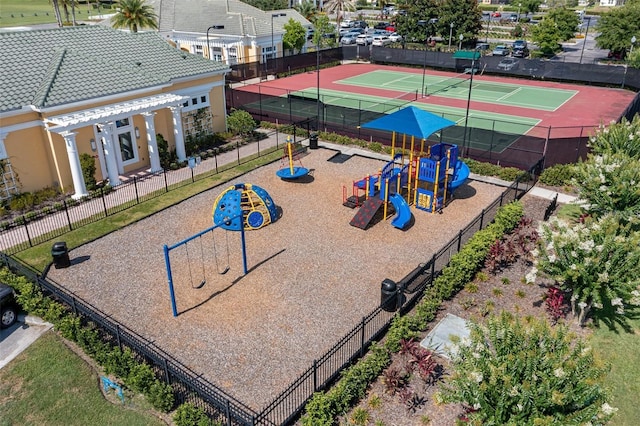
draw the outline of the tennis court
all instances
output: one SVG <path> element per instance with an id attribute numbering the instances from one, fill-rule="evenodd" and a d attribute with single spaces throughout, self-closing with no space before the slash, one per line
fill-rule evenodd
<path id="1" fill-rule="evenodd" d="M 486 81 L 475 79 L 471 88 L 471 100 L 476 101 L 508 106 L 514 106 L 545 111 L 555 111 L 576 95 L 578 91 L 572 90 L 528 86 L 499 82 Z M 337 81 L 334 83 L 405 92 L 417 90 L 422 94 L 421 88 L 423 76 L 415 73 L 386 70 L 376 70 Z M 463 73 L 453 77 L 445 77 L 427 72 L 424 76 L 425 90 L 426 95 L 447 97 L 457 99 L 467 99 L 469 95 L 469 81 L 472 73 Z M 481 75 L 476 73 L 473 77 Z"/>
<path id="2" fill-rule="evenodd" d="M 539 123 L 540 119 L 508 115 L 485 111 L 470 110 L 467 116 L 465 108 L 455 107 L 417 102 L 417 94 L 413 92 L 404 93 L 394 98 L 361 94 L 356 96 L 335 90 L 321 88 L 319 92 L 323 120 L 349 126 L 356 127 L 376 118 L 381 114 L 392 113 L 409 104 L 456 122 L 458 126 L 444 129 L 440 135 L 434 135 L 434 139 L 444 138 L 450 143 L 455 143 L 484 151 L 501 152 Z M 264 111 L 269 111 L 279 114 L 285 114 L 292 109 L 299 115 L 313 117 L 317 114 L 318 106 L 317 102 L 318 94 L 318 87 L 309 87 L 301 90 L 292 91 L 278 97 L 262 101 L 260 107 Z M 485 137 L 485 131 L 496 132 L 502 136 L 498 140 Z M 465 121 L 473 131 L 464 134 Z M 358 110 L 359 114 L 348 114 L 348 110 Z M 250 108 L 257 108 L 257 105 L 245 105 Z M 335 108 L 326 108 L 331 105 Z"/>

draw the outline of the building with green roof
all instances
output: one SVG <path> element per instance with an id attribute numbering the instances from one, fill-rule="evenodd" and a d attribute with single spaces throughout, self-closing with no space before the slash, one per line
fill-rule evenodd
<path id="1" fill-rule="evenodd" d="M 155 32 L 129 33 L 98 25 L 41 30 L 6 32 L 0 33 L 0 120 L 0 159 L 2 163 L 0 185 L 0 200 L 18 193 L 54 186 L 79 198 L 88 194 L 80 165 L 80 154 L 87 153 L 96 159 L 96 177 L 98 181 L 108 180 L 113 187 L 121 183 L 119 176 L 134 170 L 149 168 L 152 172 L 161 170 L 156 135 L 161 134 L 180 160 L 186 160 L 184 137 L 205 131 L 211 133 L 226 131 L 225 76 L 230 70 L 227 64 L 187 53 L 168 44 L 164 37 Z"/>

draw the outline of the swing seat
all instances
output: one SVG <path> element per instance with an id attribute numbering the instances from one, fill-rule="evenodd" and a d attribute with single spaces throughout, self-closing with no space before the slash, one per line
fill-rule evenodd
<path id="1" fill-rule="evenodd" d="M 277 171 L 276 175 L 282 179 L 287 180 L 297 179 L 302 177 L 308 175 L 309 171 L 307 168 L 301 167 L 293 167 L 292 171 L 290 167 L 286 167 Z"/>

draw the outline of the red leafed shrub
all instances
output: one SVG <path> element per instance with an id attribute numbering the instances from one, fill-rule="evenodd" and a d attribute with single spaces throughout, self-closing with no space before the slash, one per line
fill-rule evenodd
<path id="1" fill-rule="evenodd" d="M 564 294 L 559 288 L 555 287 L 548 288 L 545 300 L 546 309 L 549 314 L 555 323 L 561 318 L 565 317 L 567 312 L 568 308 Z"/>

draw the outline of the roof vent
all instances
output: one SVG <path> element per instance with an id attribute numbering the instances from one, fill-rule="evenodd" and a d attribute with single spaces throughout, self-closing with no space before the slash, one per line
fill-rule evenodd
<path id="1" fill-rule="evenodd" d="M 143 63 L 139 62 L 134 63 L 138 66 L 142 66 L 140 65 Z"/>

